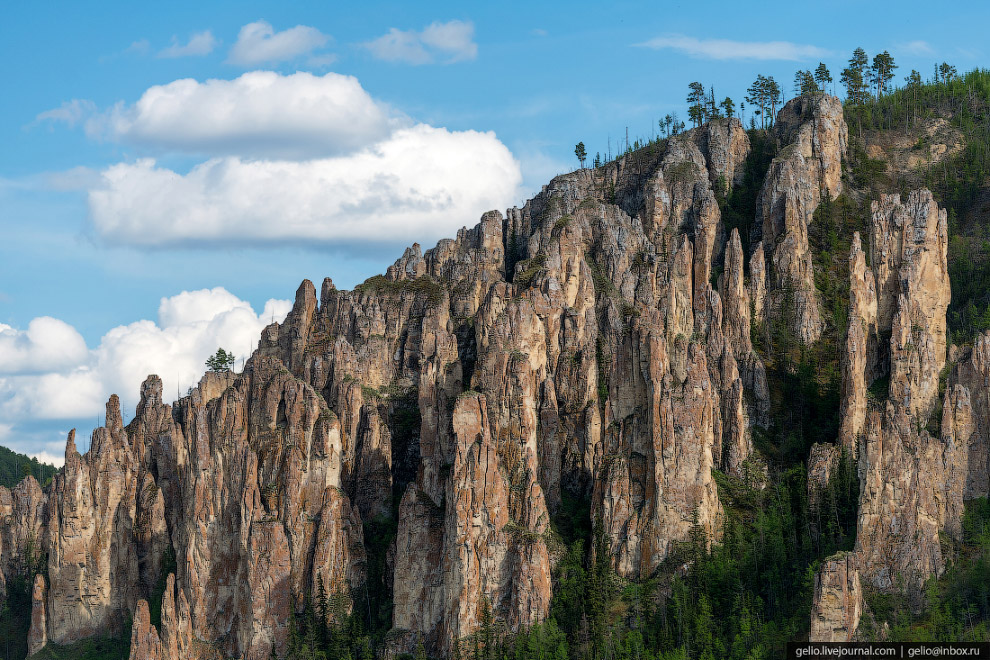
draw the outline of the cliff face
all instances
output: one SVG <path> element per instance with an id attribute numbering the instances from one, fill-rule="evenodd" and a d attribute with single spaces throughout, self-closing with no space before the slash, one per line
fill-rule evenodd
<path id="1" fill-rule="evenodd" d="M 260 660 L 285 651 L 290 615 L 321 588 L 356 600 L 369 593 L 390 594 L 393 605 L 389 652 L 410 652 L 421 639 L 431 653 L 445 656 L 477 627 L 487 607 L 510 631 L 546 619 L 553 593 L 552 570 L 560 544 L 550 522 L 569 502 L 585 500 L 606 533 L 615 571 L 627 578 L 649 577 L 696 525 L 710 542 L 717 542 L 723 514 L 712 469 L 739 475 L 754 460 L 753 428 L 769 425 L 770 397 L 766 371 L 749 338 L 752 325 L 785 312 L 793 333 L 810 344 L 822 332 L 807 229 L 822 198 L 839 194 L 847 133 L 839 100 L 821 95 L 787 103 L 775 128 L 781 146 L 759 196 L 755 232 L 745 238 L 722 222 L 719 198 L 741 180 L 751 145 L 738 120 L 718 120 L 598 168 L 557 177 L 524 207 L 486 213 L 479 224 L 427 251 L 412 245 L 386 272 L 349 291 L 302 282 L 288 318 L 267 328 L 242 374 L 207 374 L 191 394 L 168 406 L 157 376 L 145 381 L 134 420 L 124 428 L 115 396 L 84 457 L 69 437 L 64 468 L 47 494 L 31 478 L 0 496 L 0 575 L 11 575 L 33 543 L 48 554 L 47 582 L 38 583 L 32 640 L 62 643 L 116 628 L 132 616 L 132 658 L 193 658 L 202 643 L 231 656 Z M 837 640 L 855 634 L 864 585 L 887 590 L 899 574 L 914 585 L 943 567 L 938 534 L 957 533 L 963 498 L 987 493 L 990 339 L 980 340 L 944 380 L 948 291 L 945 214 L 926 191 L 876 202 L 866 252 L 858 235 L 850 256 L 850 324 L 844 347 L 841 446 L 859 457 L 861 496 L 858 547 L 826 563 L 816 585 L 812 637 Z M 372 571 L 364 537 L 381 520 L 396 525 L 386 560 Z M 811 463 L 811 481 L 825 483 L 837 460 L 838 446 L 818 445 Z M 152 626 L 147 599 L 164 581 L 161 626 Z M 944 387 L 940 435 L 926 431 Z M 175 555 L 175 574 L 163 575 L 167 551 Z M 884 402 L 874 392 L 887 382 Z"/>
<path id="2" fill-rule="evenodd" d="M 848 572 L 880 591 L 909 590 L 917 593 L 928 577 L 942 573 L 946 564 L 941 535 L 959 539 L 964 500 L 985 495 L 988 439 L 981 406 L 972 401 L 986 396 L 985 359 L 987 337 L 979 337 L 975 347 L 950 370 L 946 370 L 946 311 L 949 301 L 946 212 L 938 208 L 929 191 L 923 190 L 911 193 L 904 202 L 896 195 L 886 195 L 872 205 L 869 267 L 857 234 L 850 254 L 850 313 L 844 360 L 841 445 L 859 457 L 860 497 L 856 550 L 843 558 Z M 825 589 L 816 595 L 816 616 L 823 621 L 857 621 L 863 604 L 855 589 L 839 599 Z M 821 584 L 835 582 L 827 565 L 818 579 Z M 832 627 L 842 639 L 849 639 L 856 629 Z M 831 639 L 825 624 L 817 638 Z"/>
<path id="3" fill-rule="evenodd" d="M 798 97 L 788 102 L 781 111 L 774 129 L 783 148 L 771 165 L 758 201 L 756 239 L 761 241 L 767 253 L 769 304 L 785 312 L 793 330 L 802 341 L 810 344 L 819 338 L 823 327 L 818 305 L 808 237 L 808 227 L 823 196 L 836 197 L 842 190 L 841 163 L 848 143 L 848 132 L 839 98 L 824 95 L 812 97 Z"/>

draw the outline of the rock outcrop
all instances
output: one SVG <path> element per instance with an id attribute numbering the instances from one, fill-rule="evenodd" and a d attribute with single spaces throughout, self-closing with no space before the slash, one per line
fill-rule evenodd
<path id="1" fill-rule="evenodd" d="M 990 496 L 990 391 L 990 332 L 978 336 L 966 355 L 961 355 L 949 378 L 949 388 L 943 408 L 943 434 L 951 433 L 965 454 L 966 480 L 963 495 L 966 500 Z"/>
<path id="2" fill-rule="evenodd" d="M 841 164 L 849 138 L 840 99 L 829 95 L 798 96 L 788 102 L 780 112 L 774 130 L 781 148 L 770 167 L 758 200 L 756 240 L 761 240 L 766 253 L 768 303 L 778 313 L 785 313 L 793 330 L 802 341 L 810 344 L 819 338 L 823 326 L 819 310 L 807 230 L 824 195 L 834 198 L 842 191 Z"/>
<path id="3" fill-rule="evenodd" d="M 938 533 L 957 529 L 962 509 L 962 492 L 957 483 L 961 467 L 955 437 L 934 437 L 925 429 L 939 397 L 939 378 L 946 359 L 945 319 L 950 293 L 948 273 L 946 212 L 938 208 L 927 189 L 911 193 L 904 204 L 897 195 L 886 195 L 873 204 L 871 235 L 871 273 L 866 273 L 858 243 L 854 243 L 850 264 L 851 309 L 846 361 L 844 366 L 843 441 L 851 444 L 858 434 L 861 486 L 860 518 L 857 546 L 863 576 L 879 588 L 891 588 L 899 575 L 913 587 L 944 567 Z M 864 389 L 883 376 L 889 379 L 886 400 L 864 410 L 869 393 Z"/>
<path id="4" fill-rule="evenodd" d="M 163 660 L 172 656 L 164 655 L 159 635 L 155 626 L 151 624 L 149 608 L 147 601 L 141 599 L 137 605 L 132 626 L 131 635 L 130 660 Z"/>
<path id="5" fill-rule="evenodd" d="M 821 198 L 838 194 L 846 131 L 837 99 L 816 96 L 785 105 L 776 129 L 782 145 L 760 196 L 757 236 L 741 236 L 722 222 L 719 201 L 744 174 L 750 141 L 738 120 L 718 120 L 598 167 L 558 177 L 521 208 L 485 213 L 477 225 L 425 251 L 414 244 L 385 272 L 348 291 L 304 281 L 284 322 L 268 325 L 241 373 L 208 373 L 189 394 L 168 406 L 157 376 L 146 379 L 134 417 L 125 428 L 115 396 L 84 457 L 68 439 L 65 465 L 47 495 L 31 481 L 0 495 L 2 512 L 23 511 L 0 524 L 0 567 L 7 576 L 34 539 L 49 556 L 45 638 L 59 644 L 114 629 L 133 615 L 132 657 L 191 659 L 199 646 L 251 660 L 284 654 L 291 616 L 322 588 L 345 601 L 392 596 L 392 626 L 386 654 L 410 653 L 421 639 L 430 654 L 448 656 L 489 610 L 506 630 L 518 630 L 548 617 L 557 539 L 550 521 L 576 499 L 590 504 L 590 515 L 604 527 L 614 569 L 626 579 L 649 577 L 695 531 L 717 543 L 723 516 L 713 469 L 739 475 L 754 464 L 752 429 L 770 424 L 770 395 L 765 368 L 751 341 L 751 329 L 789 306 L 793 328 L 808 343 L 821 331 L 806 231 Z M 851 259 L 862 338 L 847 341 L 844 442 L 861 453 L 865 511 L 883 521 L 918 507 L 936 523 L 913 526 L 927 536 L 949 527 L 957 510 L 938 494 L 947 485 L 916 479 L 946 443 L 910 435 L 902 422 L 932 411 L 944 349 L 944 296 L 941 289 L 943 218 L 929 198 L 911 197 L 907 205 L 888 199 L 876 210 L 875 223 L 901 238 L 883 248 L 892 256 L 869 263 L 858 244 Z M 816 629 L 834 637 L 855 629 L 860 582 L 881 580 L 873 549 L 897 541 L 879 524 L 848 564 L 835 563 L 820 579 Z M 983 375 L 989 362 L 982 357 L 958 377 L 948 425 L 978 437 L 989 413 L 960 390 Z M 942 336 L 912 352 L 913 328 L 942 310 Z M 890 372 L 891 413 L 870 409 L 867 388 Z M 365 549 L 365 535 L 386 522 L 395 526 L 395 542 L 376 556 Z M 900 469 L 917 497 L 884 491 L 874 476 Z M 165 578 L 161 626 L 152 626 L 148 600 Z M 823 449 L 817 479 L 827 482 L 837 454 Z M 973 465 L 987 460 L 977 447 L 968 454 Z M 969 491 L 987 487 L 974 476 Z"/>
<path id="6" fill-rule="evenodd" d="M 65 465 L 54 479 L 48 511 L 48 636 L 51 641 L 64 644 L 95 635 L 119 630 L 136 605 L 139 595 L 155 584 L 161 557 L 169 543 L 162 502 L 156 495 L 157 485 L 145 462 L 144 438 L 133 437 L 123 428 L 118 398 L 113 395 L 106 407 L 106 426 L 94 430 L 89 451 L 82 458 L 75 449 L 74 433 L 70 433 L 65 452 Z"/>
<path id="7" fill-rule="evenodd" d="M 847 578 L 855 565 L 859 578 L 875 589 L 919 591 L 926 579 L 945 570 L 941 534 L 958 537 L 968 478 L 968 455 L 980 453 L 980 441 L 973 438 L 973 415 L 968 389 L 958 385 L 946 389 L 941 414 L 937 409 L 946 356 L 946 315 L 950 294 L 948 271 L 946 211 L 939 209 L 928 190 L 912 192 L 904 203 L 897 195 L 886 195 L 872 205 L 869 268 L 857 233 L 850 253 L 850 313 L 844 358 L 840 442 L 859 459 L 860 498 L 855 554 L 846 557 Z M 827 598 L 824 590 L 819 601 L 817 594 L 813 621 L 854 621 L 862 607 L 851 594 L 848 599 Z M 838 579 L 822 573 L 818 581 L 826 585 Z M 842 636 L 855 630 L 840 626 Z"/>
<path id="8" fill-rule="evenodd" d="M 48 497 L 33 476 L 26 476 L 12 490 L 0 486 L 0 607 L 5 599 L 6 580 L 17 574 L 36 570 L 38 562 L 43 558 L 47 536 L 47 512 Z"/>
<path id="9" fill-rule="evenodd" d="M 195 660 L 199 654 L 194 651 L 189 610 L 184 594 L 181 590 L 176 591 L 174 574 L 169 574 L 163 595 L 161 611 L 161 633 L 151 622 L 148 602 L 143 599 L 138 602 L 132 626 L 131 637 L 130 660 L 142 660 L 146 658 L 168 660 Z"/>
<path id="10" fill-rule="evenodd" d="M 873 272 L 867 265 L 859 233 L 855 232 L 853 239 L 849 262 L 850 282 L 848 327 L 842 364 L 842 375 L 840 444 L 854 456 L 858 446 L 858 439 L 864 430 L 869 398 L 868 388 L 880 375 L 879 343 L 880 333 L 878 328 L 876 284 Z"/>
<path id="11" fill-rule="evenodd" d="M 43 575 L 36 574 L 32 590 L 32 602 L 31 621 L 28 638 L 28 655 L 30 656 L 38 652 L 47 645 L 47 620 L 45 608 L 46 594 L 46 582 Z"/>
<path id="12" fill-rule="evenodd" d="M 809 642 L 847 642 L 853 640 L 862 614 L 863 598 L 856 558 L 854 553 L 840 553 L 826 560 L 816 577 L 814 591 Z"/>

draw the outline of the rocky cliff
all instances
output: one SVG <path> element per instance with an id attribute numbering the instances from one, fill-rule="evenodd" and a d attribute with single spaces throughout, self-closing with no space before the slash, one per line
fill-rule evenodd
<path id="1" fill-rule="evenodd" d="M 159 378 L 148 376 L 133 421 L 124 427 L 116 396 L 83 457 L 69 434 L 65 466 L 46 493 L 30 477 L 12 491 L 0 488 L 0 577 L 12 575 L 25 552 L 47 553 L 47 574 L 36 583 L 32 649 L 118 629 L 132 617 L 132 658 L 195 658 L 204 648 L 254 660 L 285 653 L 290 617 L 322 589 L 352 603 L 373 593 L 389 594 L 393 605 L 389 653 L 411 652 L 421 640 L 430 653 L 448 657 L 489 611 L 511 631 L 547 618 L 561 544 L 551 522 L 570 502 L 585 501 L 606 534 L 613 568 L 622 578 L 649 578 L 692 533 L 718 543 L 724 514 L 713 470 L 736 476 L 758 462 L 753 431 L 769 424 L 770 398 L 766 369 L 750 338 L 752 325 L 782 314 L 801 340 L 813 343 L 823 331 L 807 233 L 818 204 L 839 194 L 847 134 L 839 100 L 822 95 L 792 100 L 781 112 L 775 135 L 781 147 L 765 178 L 750 235 L 725 227 L 720 202 L 741 181 L 750 151 L 749 137 L 737 120 L 717 120 L 599 167 L 557 177 L 524 207 L 483 214 L 480 223 L 424 252 L 414 244 L 387 271 L 350 291 L 302 282 L 288 318 L 267 328 L 242 373 L 208 373 L 189 395 L 167 405 Z M 962 498 L 987 491 L 989 408 L 982 393 L 990 370 L 990 338 L 959 360 L 945 389 L 940 436 L 924 430 L 937 407 L 946 352 L 945 312 L 948 301 L 945 213 L 922 191 L 875 204 L 868 259 L 857 237 L 850 259 L 851 312 L 844 357 L 842 446 L 861 457 L 861 523 L 856 552 L 830 561 L 818 579 L 812 635 L 835 639 L 853 634 L 861 612 L 861 581 L 885 588 L 904 570 L 916 580 L 943 568 L 937 534 L 957 529 Z M 370 570 L 365 534 L 380 520 L 396 525 L 383 570 Z M 164 584 L 160 624 L 153 625 L 147 600 Z M 889 400 L 873 402 L 868 388 L 887 377 Z M 838 448 L 816 448 L 825 474 Z"/>
<path id="2" fill-rule="evenodd" d="M 960 539 L 964 500 L 984 495 L 987 470 L 986 453 L 990 440 L 971 399 L 986 397 L 983 355 L 988 338 L 984 336 L 953 366 L 947 364 L 946 314 L 950 293 L 947 259 L 948 236 L 946 211 L 938 207 L 929 191 L 920 189 L 902 201 L 898 195 L 885 195 L 872 204 L 868 266 L 859 235 L 855 236 L 850 257 L 850 311 L 843 366 L 841 447 L 859 457 L 860 487 L 859 520 L 855 552 L 827 564 L 818 578 L 812 639 L 849 639 L 855 634 L 855 625 L 834 625 L 834 621 L 857 622 L 863 607 L 861 592 L 848 586 L 861 579 L 875 590 L 919 592 L 925 580 L 945 570 L 944 538 Z M 835 572 L 837 561 L 844 566 L 844 579 Z"/>

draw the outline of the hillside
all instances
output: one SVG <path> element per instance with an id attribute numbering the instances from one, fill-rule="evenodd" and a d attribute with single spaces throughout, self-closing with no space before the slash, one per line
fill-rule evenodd
<path id="1" fill-rule="evenodd" d="M 116 395 L 85 456 L 67 439 L 65 467 L 44 490 L 32 476 L 0 492 L 0 628 L 35 657 L 79 657 L 99 645 L 134 658 L 447 658 L 780 658 L 787 640 L 980 638 L 986 635 L 990 437 L 990 246 L 986 241 L 989 74 L 975 72 L 956 80 L 911 87 L 856 106 L 819 92 L 794 98 L 781 108 L 771 128 L 746 130 L 738 119 L 717 118 L 595 166 L 557 177 L 523 207 L 485 213 L 478 224 L 426 251 L 414 244 L 385 272 L 348 291 L 303 281 L 286 320 L 267 327 L 242 374 L 207 373 L 190 394 L 168 405 L 158 376 L 147 377 L 133 419 L 125 427 Z"/>
<path id="2" fill-rule="evenodd" d="M 5 447 L 0 446 L 0 486 L 12 488 L 25 477 L 29 474 L 42 484 L 48 484 L 58 469 L 54 466 L 40 462 L 35 458 L 16 453 Z"/>

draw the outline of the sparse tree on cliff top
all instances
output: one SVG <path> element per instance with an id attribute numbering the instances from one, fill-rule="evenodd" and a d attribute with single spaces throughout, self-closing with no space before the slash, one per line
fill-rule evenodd
<path id="1" fill-rule="evenodd" d="M 720 104 L 722 110 L 727 118 L 730 118 L 734 116 L 735 109 L 735 105 L 733 101 L 730 97 L 725 97 Z"/>
<path id="2" fill-rule="evenodd" d="M 575 147 L 574 152 L 579 161 L 581 167 L 584 168 L 584 166 L 587 156 L 584 143 L 579 141 Z"/>
<path id="3" fill-rule="evenodd" d="M 824 63 L 820 62 L 814 73 L 814 79 L 821 90 L 823 92 L 827 91 L 827 86 L 833 82 L 833 81 L 830 71 Z"/>
<path id="4" fill-rule="evenodd" d="M 821 91 L 812 73 L 808 70 L 800 70 L 796 72 L 794 83 L 796 92 L 801 95 L 817 94 Z"/>
<path id="5" fill-rule="evenodd" d="M 757 106 L 759 110 L 755 113 L 760 117 L 761 128 L 766 129 L 776 114 L 776 108 L 781 100 L 781 91 L 777 82 L 771 77 L 758 75 L 757 79 L 747 91 L 746 101 Z"/>
<path id="6" fill-rule="evenodd" d="M 693 82 L 689 84 L 689 93 L 687 97 L 687 102 L 689 106 L 688 111 L 689 117 L 695 127 L 699 126 L 704 122 L 706 97 L 704 87 L 700 82 Z"/>
<path id="7" fill-rule="evenodd" d="M 206 366 L 213 372 L 229 372 L 235 363 L 235 357 L 233 353 L 228 352 L 221 347 L 217 351 L 213 356 L 209 357 L 206 361 Z"/>

